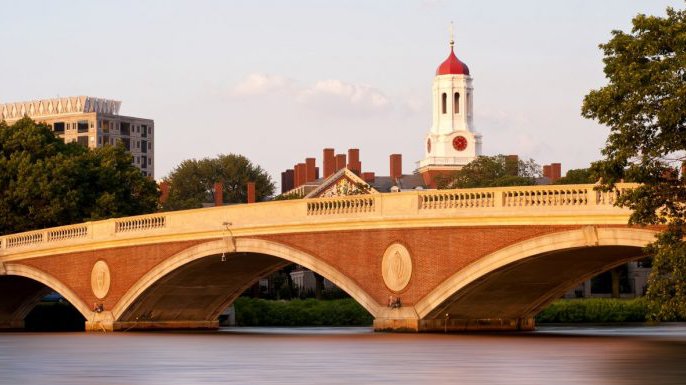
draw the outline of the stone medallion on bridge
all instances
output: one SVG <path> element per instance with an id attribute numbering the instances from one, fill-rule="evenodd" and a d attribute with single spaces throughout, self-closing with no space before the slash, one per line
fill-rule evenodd
<path id="1" fill-rule="evenodd" d="M 406 288 L 410 280 L 412 272 L 412 260 L 409 252 L 406 247 L 399 243 L 393 243 L 388 247 L 384 253 L 382 261 L 382 274 L 385 285 L 393 292 L 399 292 Z"/>
<path id="2" fill-rule="evenodd" d="M 102 260 L 98 260 L 94 265 L 91 272 L 91 287 L 94 294 L 98 299 L 103 299 L 108 294 L 110 286 L 110 271 L 108 266 L 106 262 Z"/>

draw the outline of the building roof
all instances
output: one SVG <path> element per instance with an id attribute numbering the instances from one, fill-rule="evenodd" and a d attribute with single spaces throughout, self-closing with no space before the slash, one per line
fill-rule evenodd
<path id="1" fill-rule="evenodd" d="M 374 189 L 380 192 L 390 192 L 395 185 L 401 190 L 408 190 L 415 189 L 418 187 L 425 188 L 423 177 L 419 174 L 410 174 L 406 175 L 403 175 L 395 180 L 389 176 L 377 176 L 370 184 Z"/>
<path id="2" fill-rule="evenodd" d="M 0 104 L 0 120 L 9 120 L 20 119 L 25 115 L 34 118 L 50 116 L 92 112 L 115 115 L 118 115 L 121 104 L 121 101 L 85 96 L 76 96 L 74 97 L 66 97 L 47 99 L 42 99 L 20 102 L 13 102 Z"/>
<path id="3" fill-rule="evenodd" d="M 458 59 L 455 54 L 451 42 L 450 52 L 449 56 L 445 61 L 440 64 L 436 71 L 436 76 L 452 74 L 457 75 L 469 75 L 469 69 L 466 64 Z"/>

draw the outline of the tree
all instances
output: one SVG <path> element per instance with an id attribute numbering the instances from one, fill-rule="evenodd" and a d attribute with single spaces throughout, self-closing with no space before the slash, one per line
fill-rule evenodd
<path id="1" fill-rule="evenodd" d="M 168 200 L 163 205 L 163 210 L 177 210 L 197 208 L 203 207 L 203 203 L 213 202 L 213 193 L 214 183 L 219 182 L 223 183 L 223 201 L 232 203 L 247 202 L 247 182 L 255 182 L 256 200 L 262 200 L 274 193 L 274 185 L 270 177 L 260 166 L 252 164 L 247 158 L 241 155 L 230 154 L 228 155 L 220 155 L 215 158 L 206 158 L 199 160 L 194 159 L 186 160 L 176 167 L 165 180 L 170 184 L 170 192 Z"/>
<path id="2" fill-rule="evenodd" d="M 5 121 L 0 122 L 0 234 L 5 234 L 106 218 L 150 213 L 156 210 L 159 193 L 155 182 L 147 178 L 133 165 L 131 156 L 120 146 L 107 146 L 90 150 L 76 143 L 66 144 L 54 135 L 49 126 L 36 123 L 26 116 L 10 127 Z"/>
<path id="3" fill-rule="evenodd" d="M 637 15 L 632 21 L 632 32 L 613 31 L 611 40 L 600 46 L 604 53 L 604 71 L 608 81 L 607 85 L 586 95 L 582 107 L 582 115 L 609 127 L 610 133 L 603 151 L 604 159 L 593 164 L 592 169 L 595 175 L 602 178 L 603 189 L 611 190 L 616 182 L 630 179 L 642 185 L 622 195 L 617 204 L 633 209 L 629 223 L 645 225 L 665 225 L 666 229 L 647 250 L 654 258 L 647 294 L 651 307 L 651 319 L 664 320 L 686 317 L 686 246 L 683 239 L 686 221 L 686 191 L 684 173 L 679 174 L 679 168 L 684 166 L 686 145 L 686 11 L 668 8 L 664 17 Z"/>
<path id="4" fill-rule="evenodd" d="M 541 175 L 541 167 L 531 159 L 527 161 L 515 160 L 503 155 L 498 155 L 494 156 L 480 156 L 459 170 L 448 175 L 437 178 L 437 185 L 439 189 L 452 188 L 466 188 L 533 185 L 537 182 L 535 179 Z"/>
<path id="5" fill-rule="evenodd" d="M 572 169 L 568 170 L 565 176 L 561 178 L 554 182 L 554 184 L 585 184 L 594 183 L 597 181 L 592 174 L 590 168 L 585 168 L 581 169 Z"/>

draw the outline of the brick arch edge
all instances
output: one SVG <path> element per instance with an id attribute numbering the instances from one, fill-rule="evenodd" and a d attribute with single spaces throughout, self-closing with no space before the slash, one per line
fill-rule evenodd
<path id="1" fill-rule="evenodd" d="M 87 320 L 94 318 L 94 312 L 88 306 L 76 293 L 63 283 L 56 278 L 36 268 L 25 265 L 14 263 L 6 263 L 4 266 L 6 275 L 11 275 L 25 277 L 41 283 L 58 293 L 79 311 L 83 316 Z"/>
<path id="2" fill-rule="evenodd" d="M 238 238 L 233 240 L 225 238 L 196 245 L 182 251 L 168 258 L 156 266 L 136 282 L 124 295 L 112 309 L 113 319 L 117 320 L 136 299 L 159 280 L 171 272 L 195 260 L 209 256 L 224 253 L 259 253 L 274 256 L 303 266 L 324 277 L 346 292 L 375 317 L 381 313 L 383 308 L 367 293 L 351 279 L 332 266 L 314 256 L 297 249 L 275 242 L 261 239 L 249 238 Z"/>
<path id="3" fill-rule="evenodd" d="M 539 254 L 580 247 L 599 246 L 627 246 L 644 247 L 655 240 L 657 231 L 631 228 L 600 228 L 593 226 L 586 226 L 580 229 L 550 234 L 523 241 L 494 252 L 482 258 L 456 273 L 450 277 L 418 302 L 415 307 L 419 319 L 424 319 L 435 309 L 440 306 L 454 294 L 480 278 L 507 265 Z"/>

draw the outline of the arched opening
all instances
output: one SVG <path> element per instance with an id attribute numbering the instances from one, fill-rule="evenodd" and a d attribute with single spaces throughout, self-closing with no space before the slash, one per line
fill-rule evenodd
<path id="1" fill-rule="evenodd" d="M 192 247 L 170 258 L 138 281 L 112 310 L 115 330 L 149 328 L 200 327 L 217 327 L 218 319 L 224 310 L 259 280 L 284 267 L 294 263 L 316 272 L 330 281 L 347 293 L 373 316 L 378 313 L 377 304 L 352 281 L 327 264 L 308 254 L 281 244 L 257 239 L 236 239 L 235 248 L 227 240 L 213 241 Z"/>
<path id="2" fill-rule="evenodd" d="M 424 320 L 425 329 L 442 328 L 449 324 L 459 329 L 483 320 L 519 320 L 532 318 L 546 306 L 580 283 L 598 274 L 629 262 L 644 258 L 643 247 L 654 239 L 654 232 L 646 230 L 595 228 L 590 226 L 584 229 L 552 234 L 521 242 L 487 256 L 457 273 L 419 302 L 416 306 L 419 317 Z"/>
<path id="3" fill-rule="evenodd" d="M 454 114 L 459 114 L 460 112 L 459 101 L 460 103 L 460 94 L 457 92 L 455 92 L 454 95 L 453 108 Z"/>
<path id="4" fill-rule="evenodd" d="M 446 93 L 442 93 L 442 97 L 441 95 L 442 100 L 441 102 L 442 114 L 446 114 L 447 112 L 447 95 Z"/>
<path id="5" fill-rule="evenodd" d="M 86 319 L 70 302 L 52 288 L 43 283 L 30 278 L 16 275 L 0 276 L 0 292 L 12 294 L 0 296 L 0 330 L 53 331 L 83 331 Z"/>

